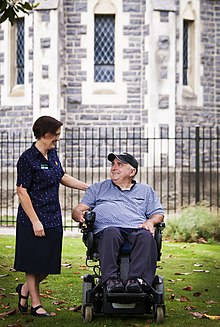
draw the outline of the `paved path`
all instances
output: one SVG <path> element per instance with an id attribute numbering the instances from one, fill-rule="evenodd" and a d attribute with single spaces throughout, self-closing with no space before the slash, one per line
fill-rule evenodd
<path id="1" fill-rule="evenodd" d="M 14 227 L 0 227 L 0 235 L 11 235 L 15 236 L 16 230 Z M 82 235 L 81 231 L 77 228 L 75 228 L 71 231 L 64 231 L 64 237 L 81 237 Z"/>
<path id="2" fill-rule="evenodd" d="M 14 228 L 10 227 L 12 228 L 6 227 L 0 227 L 0 235 L 15 235 L 15 228 Z"/>

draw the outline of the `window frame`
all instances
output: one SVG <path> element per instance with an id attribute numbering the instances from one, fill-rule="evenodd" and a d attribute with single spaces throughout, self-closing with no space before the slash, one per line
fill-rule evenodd
<path id="1" fill-rule="evenodd" d="M 188 85 L 188 57 L 189 47 L 188 43 L 189 31 L 189 21 L 184 19 L 183 22 L 183 59 L 182 74 L 183 76 L 182 81 L 183 85 Z"/>
<path id="2" fill-rule="evenodd" d="M 19 19 L 22 18 L 24 19 L 24 84 L 17 84 L 16 79 L 16 48 L 15 44 L 16 40 L 16 28 L 15 23 L 12 27 L 9 22 L 5 22 L 2 26 L 4 37 L 0 42 L 0 46 L 3 50 L 4 56 L 4 62 L 0 66 L 1 73 L 4 78 L 4 82 L 1 86 L 1 105 L 12 106 L 31 105 L 32 101 L 31 96 L 31 81 L 29 81 L 29 71 L 32 71 L 32 58 L 29 59 L 29 52 L 32 47 L 32 38 L 29 38 L 29 28 L 32 27 L 33 15 L 19 15 Z"/>
<path id="3" fill-rule="evenodd" d="M 179 60 L 177 66 L 178 75 L 177 94 L 177 105 L 188 105 L 203 106 L 203 87 L 201 83 L 201 74 L 203 74 L 203 69 L 200 60 L 197 59 L 200 58 L 202 51 L 200 39 L 201 39 L 201 31 L 200 2 L 196 0 L 193 0 L 189 2 L 185 0 L 182 1 L 180 7 L 180 34 L 181 36 L 177 44 L 177 47 L 179 51 Z M 183 37 L 184 21 L 187 21 L 188 25 L 188 39 L 187 46 L 188 54 L 187 83 L 183 83 L 183 71 L 184 67 L 183 58 L 183 50 L 184 46 L 183 41 Z"/>
<path id="4" fill-rule="evenodd" d="M 128 38 L 123 35 L 123 26 L 129 23 L 129 14 L 125 14 L 123 11 L 122 0 L 113 0 L 110 2 L 103 2 L 99 0 L 94 0 L 94 2 L 90 1 L 88 3 L 88 11 L 81 14 L 81 23 L 85 24 L 87 31 L 86 35 L 82 35 L 81 43 L 83 48 L 85 48 L 87 54 L 83 60 L 82 58 L 82 67 L 86 77 L 84 82 L 82 82 L 82 104 L 89 105 L 93 104 L 96 105 L 123 105 L 127 103 L 127 83 L 123 81 L 123 72 L 129 70 L 129 60 L 123 58 L 123 49 L 127 47 L 128 42 Z M 95 14 L 115 14 L 115 82 L 94 82 L 94 34 Z"/>
<path id="5" fill-rule="evenodd" d="M 183 19 L 183 49 L 182 58 L 183 56 L 182 62 L 182 80 L 183 86 L 188 86 L 193 90 L 191 91 L 195 91 L 195 68 L 194 70 L 195 64 L 195 49 L 194 45 L 195 41 L 195 24 L 193 20 Z M 187 63 L 186 61 L 185 63 L 184 56 L 187 57 Z M 187 39 L 185 39 L 186 37 L 186 33 L 187 35 Z"/>
<path id="6" fill-rule="evenodd" d="M 9 94 L 12 96 L 24 96 L 25 74 L 23 78 L 23 83 L 19 83 L 17 82 L 18 78 L 18 60 L 17 55 L 18 47 L 17 43 L 18 43 L 17 37 L 18 31 L 17 25 L 17 21 L 23 21 L 24 35 L 24 52 L 25 50 L 25 24 L 24 17 L 20 17 L 15 19 L 15 23 L 14 24 L 10 29 L 10 51 L 9 49 L 10 55 L 10 64 L 9 71 L 10 69 L 9 78 Z M 24 62 L 23 73 L 24 75 L 25 65 L 25 59 L 24 57 Z"/>

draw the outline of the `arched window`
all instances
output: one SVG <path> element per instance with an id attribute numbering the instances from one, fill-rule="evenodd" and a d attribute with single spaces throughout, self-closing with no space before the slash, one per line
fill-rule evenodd
<path id="1" fill-rule="evenodd" d="M 8 22 L 2 23 L 3 38 L 0 42 L 0 47 L 3 51 L 4 55 L 4 61 L 1 65 L 0 69 L 4 78 L 4 82 L 1 86 L 1 105 L 13 106 L 24 105 L 29 105 L 31 102 L 31 81 L 29 78 L 29 73 L 32 69 L 32 59 L 30 55 L 31 51 L 31 36 L 28 34 L 32 25 L 32 15 L 21 15 L 21 17 L 17 17 L 13 26 Z"/>
<path id="2" fill-rule="evenodd" d="M 25 41 L 24 34 L 24 18 L 20 18 L 15 20 L 15 30 L 16 28 L 15 37 L 15 50 L 16 48 L 15 55 L 15 84 L 19 85 L 24 84 L 24 39 Z"/>
<path id="3" fill-rule="evenodd" d="M 123 26 L 129 24 L 129 14 L 123 12 L 123 0 L 95 0 L 93 1 L 88 1 L 88 11 L 82 14 L 82 24 L 86 25 L 87 32 L 85 36 L 82 37 L 82 47 L 86 49 L 87 54 L 85 59 L 82 62 L 82 66 L 86 74 L 86 81 L 82 83 L 82 104 L 102 104 L 106 105 L 111 104 L 125 104 L 127 101 L 127 83 L 123 81 L 123 73 L 128 70 L 128 60 L 124 58 L 123 51 L 127 41 L 126 37 L 123 33 Z"/>
<path id="4" fill-rule="evenodd" d="M 183 85 L 189 85 L 193 90 L 194 88 L 194 78 L 195 70 L 194 72 L 195 48 L 195 15 L 193 11 L 191 3 L 188 3 L 185 10 L 183 14 L 183 27 L 182 42 L 183 46 L 182 57 L 182 79 Z"/>
<path id="5" fill-rule="evenodd" d="M 203 105 L 203 88 L 201 82 L 201 77 L 203 73 L 203 69 L 201 65 L 201 61 L 199 59 L 201 55 L 201 30 L 200 5 L 200 1 L 194 0 L 185 0 L 180 2 L 180 35 L 179 42 L 177 45 L 180 55 L 179 60 L 177 64 L 177 70 L 180 76 L 178 85 L 177 86 L 177 101 L 179 105 L 189 105 L 189 100 L 191 105 L 196 105 L 200 106 Z"/>

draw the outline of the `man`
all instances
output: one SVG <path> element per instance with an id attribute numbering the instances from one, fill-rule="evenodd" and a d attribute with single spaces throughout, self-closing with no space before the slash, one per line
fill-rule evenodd
<path id="1" fill-rule="evenodd" d="M 138 183 L 133 179 L 138 170 L 138 161 L 130 154 L 126 153 L 118 154 L 110 153 L 107 158 L 112 164 L 110 172 L 110 179 L 91 185 L 86 192 L 81 201 L 73 210 L 72 217 L 77 222 L 84 222 L 83 214 L 90 209 L 96 213 L 96 218 L 94 228 L 95 237 L 100 238 L 98 251 L 100 258 L 100 265 L 102 276 L 102 281 L 106 286 L 107 292 L 143 292 L 139 280 L 141 280 L 148 285 L 152 284 L 155 275 L 157 258 L 157 249 L 154 237 L 155 225 L 163 221 L 164 215 L 164 211 L 156 194 L 152 187 L 146 184 Z M 125 286 L 124 286 L 117 273 L 117 259 L 121 246 L 127 239 L 131 244 L 132 249 L 129 268 L 129 276 Z"/>

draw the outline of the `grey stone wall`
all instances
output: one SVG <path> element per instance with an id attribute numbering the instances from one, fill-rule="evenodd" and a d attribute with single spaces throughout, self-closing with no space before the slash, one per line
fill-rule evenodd
<path id="1" fill-rule="evenodd" d="M 144 96 L 147 92 L 148 84 L 144 69 L 148 62 L 148 54 L 144 49 L 144 36 L 151 32 L 149 26 L 145 26 L 144 15 L 149 0 L 123 0 L 123 12 L 129 15 L 128 25 L 123 27 L 124 36 L 128 38 L 128 47 L 123 50 L 123 57 L 129 61 L 129 67 L 123 76 L 123 81 L 128 84 L 127 105 L 82 105 L 82 82 L 86 81 L 87 73 L 82 64 L 82 59 L 89 55 L 86 49 L 81 46 L 81 37 L 87 33 L 87 27 L 81 24 L 81 14 L 87 12 L 87 0 L 63 0 L 63 7 L 60 13 L 60 33 L 59 37 L 60 51 L 60 60 L 62 67 L 62 76 L 60 76 L 61 93 L 64 103 L 61 113 L 61 119 L 67 129 L 77 126 L 119 126 L 132 128 L 142 126 L 148 122 L 148 112 L 144 106 Z M 197 107 L 189 105 L 176 106 L 176 126 L 190 126 L 197 124 L 204 126 L 220 125 L 220 111 L 219 107 L 220 93 L 220 42 L 218 37 L 220 28 L 219 18 L 220 6 L 218 1 L 206 0 L 201 0 L 201 43 L 204 50 L 199 59 L 205 71 L 201 79 L 204 92 L 203 97 L 204 107 Z M 0 105 L 0 130 L 18 133 L 30 131 L 33 121 L 33 106 L 4 106 Z M 160 97 L 159 107 L 163 109 L 169 107 L 169 94 Z M 49 66 L 45 65 L 41 68 L 43 79 L 49 78 L 50 73 Z M 42 42 L 42 47 L 50 47 L 50 36 L 46 35 Z M 41 105 L 47 107 L 50 99 L 39 95 Z M 42 23 L 49 23 L 49 11 L 44 11 L 42 18 Z M 169 18 L 167 11 L 162 11 L 159 18 L 166 22 Z M 0 64 L 4 64 L 5 58 L 4 49 L 0 49 Z M 5 76 L 0 72 L 0 85 L 5 84 Z M 0 40 L 4 40 L 5 36 L 0 24 Z M 32 39 L 34 26 L 29 29 L 28 37 Z M 30 82 L 34 78 L 31 69 L 28 74 Z M 176 0 L 177 9 L 176 13 L 177 17 L 179 13 L 178 7 L 181 0 Z M 177 25 L 177 39 L 181 38 Z M 163 77 L 167 77 L 167 71 L 162 71 Z M 30 49 L 29 59 L 34 57 Z M 179 57 L 178 51 L 176 57 L 177 61 Z M 176 83 L 180 83 L 177 76 Z"/>
<path id="2" fill-rule="evenodd" d="M 6 132 L 10 134 L 8 135 L 13 135 L 23 134 L 23 135 L 28 132 L 30 132 L 33 124 L 33 107 L 31 106 L 3 106 L 5 107 L 0 107 L 0 132 Z"/>

